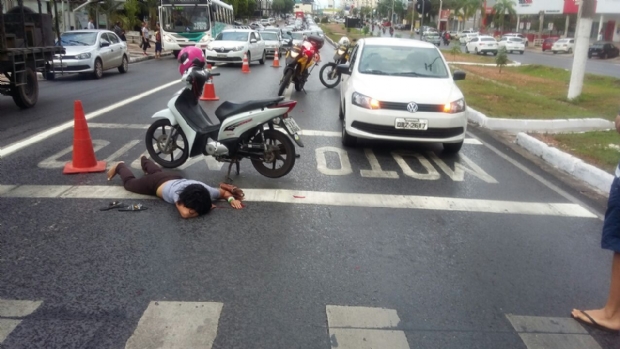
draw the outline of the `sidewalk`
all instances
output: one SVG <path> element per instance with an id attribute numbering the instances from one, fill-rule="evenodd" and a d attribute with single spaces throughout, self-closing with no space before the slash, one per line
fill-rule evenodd
<path id="1" fill-rule="evenodd" d="M 155 58 L 155 45 L 153 41 L 151 44 L 151 48 L 147 49 L 147 55 L 144 55 L 143 50 L 140 48 L 138 43 L 134 43 L 129 40 L 127 42 L 128 50 L 130 57 L 130 63 L 134 63 L 143 61 Z M 161 55 L 164 57 L 169 56 L 173 53 L 171 51 L 167 51 L 163 50 Z"/>

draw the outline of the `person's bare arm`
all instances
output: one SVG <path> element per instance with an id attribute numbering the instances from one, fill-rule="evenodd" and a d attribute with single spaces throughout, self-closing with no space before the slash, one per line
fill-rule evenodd
<path id="1" fill-rule="evenodd" d="M 242 209 L 243 207 L 241 201 L 235 199 L 232 193 L 223 189 L 219 188 L 220 196 L 220 198 L 222 198 L 227 201 L 228 201 L 231 206 L 236 209 Z"/>

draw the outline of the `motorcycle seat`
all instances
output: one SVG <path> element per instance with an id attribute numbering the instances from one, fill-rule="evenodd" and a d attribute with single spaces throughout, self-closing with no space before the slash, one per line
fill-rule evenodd
<path id="1" fill-rule="evenodd" d="M 225 101 L 216 109 L 215 113 L 218 119 L 222 122 L 227 118 L 233 115 L 242 113 L 257 109 L 261 109 L 275 104 L 285 99 L 281 95 L 281 97 L 259 100 L 252 100 L 240 103 Z"/>
<path id="2" fill-rule="evenodd" d="M 215 125 L 210 122 L 208 116 L 198 103 L 196 98 L 193 95 L 191 91 L 186 89 L 180 95 L 175 103 L 175 107 L 182 115 L 190 127 L 198 133 L 208 133 L 219 129 L 219 125 Z"/>

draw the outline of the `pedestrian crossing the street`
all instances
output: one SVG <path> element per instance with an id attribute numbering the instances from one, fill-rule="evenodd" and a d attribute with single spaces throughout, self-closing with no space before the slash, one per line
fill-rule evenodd
<path id="1" fill-rule="evenodd" d="M 227 311 L 225 304 L 220 302 L 200 302 L 150 301 L 131 333 L 125 344 L 125 349 L 177 349 L 197 348 L 211 349 L 218 335 L 220 316 Z M 385 308 L 356 306 L 326 305 L 325 312 L 327 323 L 326 337 L 328 336 L 331 349 L 416 349 L 415 344 L 409 341 L 406 334 L 421 331 L 417 329 L 407 328 L 402 322 L 397 310 Z M 507 314 L 507 319 L 523 342 L 526 349 L 601 349 L 601 347 L 578 322 L 569 318 L 538 317 Z M 40 326 L 43 321 L 36 317 L 37 310 L 44 307 L 43 301 L 15 300 L 0 299 L 0 348 L 19 325 Z M 22 347 L 27 347 L 29 343 L 20 343 Z M 31 315 L 36 319 L 28 322 Z"/>

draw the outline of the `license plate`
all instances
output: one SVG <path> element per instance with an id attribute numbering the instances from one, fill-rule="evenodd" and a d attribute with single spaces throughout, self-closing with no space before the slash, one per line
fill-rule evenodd
<path id="1" fill-rule="evenodd" d="M 397 129 L 416 130 L 427 130 L 428 128 L 428 120 L 422 119 L 413 119 L 397 118 L 395 122 L 395 128 Z"/>
<path id="2" fill-rule="evenodd" d="M 54 68 L 67 68 L 67 64 L 63 63 L 63 64 L 58 63 L 54 63 Z"/>
<path id="3" fill-rule="evenodd" d="M 217 54 L 217 57 L 222 57 L 223 58 L 227 57 L 227 54 Z"/>
<path id="4" fill-rule="evenodd" d="M 291 134 L 295 134 L 300 132 L 301 130 L 300 128 L 294 120 L 290 117 L 287 118 L 283 119 L 282 118 L 283 123 L 287 129 Z"/>

